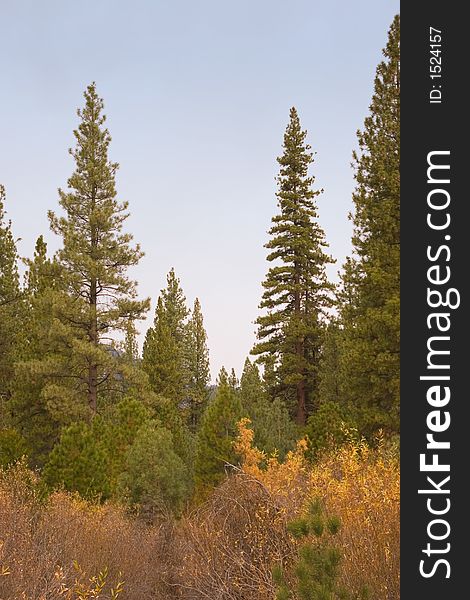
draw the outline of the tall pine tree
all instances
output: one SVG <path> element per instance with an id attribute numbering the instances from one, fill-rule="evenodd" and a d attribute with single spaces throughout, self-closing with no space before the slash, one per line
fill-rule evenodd
<path id="1" fill-rule="evenodd" d="M 29 444 L 30 450 L 29 456 L 31 464 L 35 466 L 42 466 L 47 455 L 58 438 L 59 425 L 54 415 L 49 412 L 43 392 L 48 383 L 48 378 L 39 366 L 43 366 L 52 349 L 49 340 L 49 334 L 54 319 L 53 300 L 56 294 L 63 289 L 64 281 L 61 268 L 57 260 L 48 258 L 47 253 L 47 245 L 41 235 L 36 242 L 33 258 L 24 260 L 27 268 L 23 293 L 24 318 L 23 318 L 25 333 L 19 341 L 12 398 L 10 404 L 15 426 L 22 434 Z"/>
<path id="2" fill-rule="evenodd" d="M 134 323 L 129 323 L 126 329 L 124 341 L 122 347 L 123 352 L 125 360 L 132 364 L 138 362 L 139 358 L 139 352 L 137 338 L 137 332 L 133 324 Z"/>
<path id="3" fill-rule="evenodd" d="M 218 380 L 218 386 L 215 396 L 209 404 L 203 416 L 200 428 L 197 435 L 195 463 L 195 479 L 196 493 L 199 498 L 203 498 L 210 489 L 218 484 L 224 477 L 227 464 L 236 464 L 236 455 L 232 447 L 237 435 L 237 422 L 244 416 L 239 396 L 229 384 L 226 370 L 222 367 Z"/>
<path id="4" fill-rule="evenodd" d="M 11 396 L 11 388 L 13 381 L 13 376 L 16 340 L 21 328 L 18 318 L 21 311 L 21 304 L 18 269 L 17 263 L 18 259 L 15 240 L 12 233 L 11 222 L 6 220 L 6 215 L 4 206 L 5 198 L 5 188 L 0 184 L 0 412 L 0 425 L 5 416 L 6 406 Z"/>
<path id="5" fill-rule="evenodd" d="M 232 367 L 228 380 L 229 385 L 233 391 L 238 392 L 239 390 L 239 382 L 235 371 Z"/>
<path id="6" fill-rule="evenodd" d="M 269 232 L 271 239 L 265 246 L 270 250 L 267 259 L 272 264 L 263 283 L 264 291 L 260 307 L 268 311 L 257 319 L 257 343 L 251 353 L 260 356 L 258 360 L 275 370 L 278 390 L 289 399 L 293 398 L 295 403 L 293 411 L 298 424 L 304 424 L 316 400 L 318 362 L 323 336 L 323 318 L 332 304 L 331 293 L 333 289 L 326 276 L 326 265 L 333 261 L 324 251 L 326 244 L 324 233 L 318 223 L 318 215 L 315 198 L 322 192 L 313 190 L 314 177 L 308 175 L 308 170 L 313 161 L 313 155 L 306 141 L 307 132 L 302 130 L 296 109 L 291 107 L 290 120 L 284 136 L 283 155 L 277 159 L 280 166 L 277 195 L 280 212 L 272 220 L 273 224 Z"/>
<path id="7" fill-rule="evenodd" d="M 207 335 L 204 328 L 203 317 L 200 302 L 196 297 L 191 317 L 186 326 L 185 345 L 185 349 L 186 371 L 188 375 L 188 383 L 186 392 L 188 405 L 188 423 L 191 430 L 196 431 L 198 425 L 206 404 L 208 398 L 210 378 L 209 365 L 209 354 L 207 344 Z"/>
<path id="8" fill-rule="evenodd" d="M 183 401 L 188 378 L 185 366 L 184 347 L 185 343 L 186 321 L 188 314 L 185 297 L 181 288 L 179 280 L 172 268 L 167 276 L 167 287 L 162 290 L 157 302 L 153 327 L 149 328 L 146 335 L 143 351 L 143 368 L 147 372 L 151 386 L 155 392 L 178 404 Z"/>
<path id="9" fill-rule="evenodd" d="M 127 270 L 138 263 L 143 254 L 138 246 L 132 247 L 132 235 L 122 232 L 123 226 L 128 216 L 128 203 L 118 201 L 115 185 L 115 175 L 119 165 L 109 160 L 108 153 L 111 136 L 104 126 L 103 101 L 97 95 L 95 84 L 91 83 L 84 92 L 85 106 L 77 111 L 81 122 L 75 131 L 76 147 L 70 151 L 77 167 L 68 181 L 68 191 L 59 190 L 59 203 L 65 214 L 61 217 L 49 211 L 51 230 L 62 237 L 63 245 L 58 253 L 67 292 L 56 297 L 54 303 L 56 322 L 51 336 L 56 345 L 54 354 L 43 367 L 52 376 L 48 392 L 49 401 L 59 407 L 65 399 L 74 404 L 86 401 L 89 414 L 94 415 L 98 410 L 100 396 L 115 392 L 118 387 L 116 356 L 111 350 L 116 332 L 125 332 L 129 323 L 142 318 L 149 306 L 149 300 L 137 300 L 136 283 L 128 278 Z"/>
<path id="10" fill-rule="evenodd" d="M 358 131 L 359 152 L 354 153 L 356 188 L 353 196 L 354 212 L 351 216 L 354 226 L 353 245 L 354 253 L 345 264 L 342 279 L 341 318 L 344 329 L 341 356 L 344 386 L 342 392 L 356 410 L 363 433 L 370 434 L 379 427 L 397 431 L 399 427 L 399 297 L 400 211 L 399 201 L 400 185 L 399 165 L 400 159 L 400 18 L 396 16 L 389 31 L 388 42 L 384 52 L 384 60 L 377 67 L 374 90 L 369 116 L 365 120 L 363 131 Z"/>

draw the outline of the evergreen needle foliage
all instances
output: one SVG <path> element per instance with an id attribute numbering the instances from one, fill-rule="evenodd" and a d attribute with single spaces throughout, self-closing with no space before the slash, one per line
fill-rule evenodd
<path id="1" fill-rule="evenodd" d="M 219 378 L 219 385 L 215 396 L 208 406 L 203 416 L 196 443 L 195 472 L 195 485 L 199 497 L 204 497 L 208 490 L 217 485 L 224 477 L 228 465 L 236 464 L 236 454 L 233 447 L 234 442 L 237 436 L 237 423 L 242 416 L 242 408 L 239 397 L 229 384 L 226 371 L 222 369 Z"/>
<path id="2" fill-rule="evenodd" d="M 21 282 L 16 242 L 5 208 L 5 190 L 0 184 L 0 587 L 4 598 L 112 598 L 189 597 L 277 600 L 362 600 L 399 598 L 399 469 L 395 444 L 376 430 L 399 431 L 399 132 L 400 20 L 395 17 L 377 74 L 370 111 L 358 136 L 359 148 L 354 154 L 355 179 L 352 252 L 343 269 L 337 298 L 325 272 L 331 260 L 316 205 L 320 194 L 310 170 L 315 159 L 295 107 L 291 111 L 278 163 L 277 214 L 272 218 L 256 342 L 240 376 L 221 368 L 216 385 L 211 387 L 207 336 L 199 298 L 189 310 L 179 279 L 172 268 L 156 302 L 155 315 L 140 356 L 137 325 L 149 308 L 149 300 L 140 300 L 129 272 L 144 255 L 125 229 L 129 205 L 118 198 L 115 182 L 118 165 L 108 157 L 111 139 L 94 82 L 86 88 L 71 156 L 76 164 L 64 190 L 59 190 L 59 212 L 48 211 L 51 230 L 60 237 L 60 249 L 51 257 L 43 235 L 37 238 L 33 257 L 24 258 L 25 276 Z"/>
<path id="3" fill-rule="evenodd" d="M 50 411 L 44 393 L 48 384 L 47 371 L 42 370 L 45 358 L 52 350 L 49 335 L 54 322 L 53 301 L 59 292 L 64 293 L 64 280 L 62 276 L 62 268 L 57 259 L 50 259 L 47 255 L 47 246 L 42 235 L 37 239 L 33 258 L 24 260 L 27 268 L 23 293 L 23 322 L 26 335 L 18 336 L 17 357 L 10 405 L 14 425 L 28 443 L 30 461 L 33 465 L 42 467 L 48 455 L 59 436 L 59 426 L 58 411 Z M 65 415 L 62 422 L 69 421 Z"/>
<path id="4" fill-rule="evenodd" d="M 169 513 L 178 512 L 187 493 L 188 480 L 186 468 L 182 460 L 175 451 L 171 432 L 156 421 L 147 421 L 138 431 L 135 439 L 129 449 L 126 456 L 125 468 L 120 478 L 120 483 L 126 492 L 131 503 L 138 505 L 142 513 L 149 516 L 159 512 Z"/>
<path id="5" fill-rule="evenodd" d="M 313 499 L 310 504 L 304 516 L 289 523 L 288 530 L 295 538 L 301 540 L 313 536 L 316 540 L 305 542 L 299 549 L 299 557 L 289 578 L 293 583 L 288 583 L 283 569 L 277 566 L 273 569 L 273 578 L 278 588 L 275 600 L 291 600 L 295 598 L 302 600 L 351 600 L 352 596 L 345 590 L 339 587 L 337 583 L 341 554 L 338 548 L 331 545 L 324 535 L 335 536 L 340 528 L 340 521 L 338 517 L 326 517 L 321 503 L 318 499 Z"/>
<path id="6" fill-rule="evenodd" d="M 207 335 L 204 326 L 204 322 L 200 302 L 196 297 L 193 309 L 185 330 L 185 368 L 188 378 L 186 391 L 187 413 L 187 420 L 191 431 L 195 432 L 197 429 L 208 399 L 208 391 L 210 380 L 209 352 L 207 345 Z"/>
<path id="7" fill-rule="evenodd" d="M 400 42 L 400 18 L 396 16 L 391 26 L 383 60 L 377 68 L 374 90 L 369 116 L 365 120 L 364 129 L 358 132 L 359 150 L 354 156 L 357 186 L 353 198 L 355 209 L 351 217 L 354 225 L 353 247 L 354 253 L 344 266 L 340 299 L 341 307 L 342 335 L 339 365 L 342 375 L 342 394 L 356 409 L 361 431 L 370 437 L 379 427 L 394 432 L 399 431 L 399 347 L 400 337 L 399 300 L 400 218 Z"/>
<path id="8" fill-rule="evenodd" d="M 75 131 L 76 147 L 70 152 L 75 161 L 76 169 L 68 181 L 68 191 L 59 190 L 59 203 L 65 214 L 61 217 L 49 210 L 49 218 L 52 231 L 62 237 L 63 244 L 57 255 L 62 269 L 63 289 L 52 297 L 53 317 L 49 334 L 51 345 L 50 352 L 31 365 L 31 369 L 48 376 L 48 383 L 43 392 L 50 409 L 59 412 L 61 420 L 67 420 L 67 412 L 92 416 L 99 410 L 99 398 L 119 390 L 119 366 L 112 351 L 115 332 L 125 332 L 129 323 L 142 318 L 149 307 L 149 300 L 137 300 L 136 283 L 127 277 L 127 269 L 137 264 L 142 255 L 139 246 L 131 247 L 132 236 L 122 231 L 128 215 L 128 203 L 116 199 L 115 176 L 118 165 L 108 159 L 108 149 L 111 139 L 109 132 L 104 126 L 103 101 L 98 97 L 94 82 L 84 91 L 85 106 L 77 111 L 81 121 Z"/>
<path id="9" fill-rule="evenodd" d="M 245 362 L 239 390 L 243 413 L 249 417 L 254 431 L 254 444 L 268 455 L 277 454 L 280 458 L 284 458 L 287 452 L 295 447 L 295 443 L 299 435 L 298 429 L 291 419 L 284 401 L 280 398 L 270 399 L 261 379 L 258 367 L 247 358 Z"/>
<path id="10" fill-rule="evenodd" d="M 16 246 L 11 227 L 11 222 L 6 220 L 5 203 L 6 194 L 4 187 L 0 184 L 0 399 L 2 403 L 7 402 L 11 396 L 12 391 L 11 387 L 14 368 L 15 354 L 15 348 L 19 331 L 17 322 L 20 311 L 20 293 Z M 0 418 L 0 426 L 3 424 Z"/>
<path id="11" fill-rule="evenodd" d="M 257 318 L 258 340 L 252 351 L 259 361 L 275 371 L 273 395 L 281 394 L 293 403 L 292 409 L 297 423 L 303 426 L 317 399 L 319 357 L 323 338 L 324 318 L 332 304 L 331 293 L 334 287 L 326 279 L 326 265 L 333 260 L 323 251 L 326 246 L 325 235 L 318 222 L 316 198 L 322 191 L 311 189 L 315 179 L 307 173 L 314 159 L 306 140 L 307 132 L 302 130 L 296 108 L 290 110 L 290 120 L 284 136 L 283 155 L 277 159 L 280 166 L 277 195 L 280 213 L 272 218 L 272 226 L 269 232 L 271 238 L 266 245 L 270 252 L 267 259 L 272 264 L 263 283 L 264 291 L 260 307 L 267 312 Z"/>
<path id="12" fill-rule="evenodd" d="M 185 322 L 189 312 L 186 305 L 186 299 L 181 288 L 179 280 L 172 268 L 167 276 L 167 287 L 162 290 L 157 302 L 153 327 L 148 328 L 143 349 L 143 368 L 147 372 L 151 386 L 155 392 L 169 399 L 177 405 L 183 400 L 187 379 L 184 366 Z"/>

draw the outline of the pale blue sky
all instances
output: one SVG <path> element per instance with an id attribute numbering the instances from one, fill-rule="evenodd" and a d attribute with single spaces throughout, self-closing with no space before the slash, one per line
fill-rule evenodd
<path id="1" fill-rule="evenodd" d="M 128 227 L 147 255 L 133 272 L 142 296 L 152 296 L 152 311 L 168 270 L 174 265 L 190 305 L 199 296 L 207 327 L 213 375 L 222 364 L 239 372 L 253 343 L 262 280 L 267 268 L 264 248 L 271 217 L 276 211 L 275 178 L 281 145 L 290 107 L 296 105 L 313 149 L 318 152 L 312 172 L 325 192 L 319 199 L 320 220 L 337 263 L 330 271 L 333 278 L 350 249 L 351 226 L 347 219 L 353 186 L 351 153 L 370 102 L 374 75 L 390 22 L 399 8 L 398 0 L 198 0 L 0 0 L 0 181 L 7 187 L 7 207 L 22 256 L 31 255 L 37 235 L 44 233 L 53 250 L 59 242 L 48 230 L 47 209 L 58 209 L 57 187 L 64 187 L 74 165 L 66 150 L 73 144 L 72 129 L 77 125 L 76 108 L 82 104 L 82 91 L 94 79 L 105 104 L 112 141 L 110 157 L 119 162 L 118 191 L 121 198 L 129 200 L 131 212 Z"/>

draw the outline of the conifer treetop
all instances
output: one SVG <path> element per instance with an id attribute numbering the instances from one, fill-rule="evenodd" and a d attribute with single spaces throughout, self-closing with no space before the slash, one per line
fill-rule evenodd
<path id="1" fill-rule="evenodd" d="M 283 154 L 277 160 L 280 166 L 277 196 L 279 211 L 272 219 L 272 225 L 269 231 L 270 238 L 265 246 L 269 251 L 267 259 L 271 265 L 263 282 L 263 292 L 260 307 L 264 312 L 255 322 L 258 326 L 257 335 L 258 340 L 251 352 L 276 376 L 269 379 L 277 380 L 279 390 L 297 395 L 297 422 L 304 423 L 314 392 L 323 323 L 332 304 L 332 284 L 327 281 L 326 265 L 334 260 L 324 252 L 327 245 L 324 233 L 318 222 L 318 213 L 315 199 L 323 191 L 313 189 L 315 178 L 308 172 L 314 156 L 306 140 L 307 132 L 302 129 L 297 111 L 293 106 L 290 111 L 290 119 L 284 135 Z"/>
<path id="2" fill-rule="evenodd" d="M 109 160 L 108 150 L 111 139 L 109 132 L 104 126 L 106 116 L 102 113 L 104 106 L 103 100 L 98 96 L 94 82 L 84 91 L 85 105 L 76 112 L 81 120 L 74 134 L 76 141 L 76 147 L 69 150 L 75 161 L 75 169 L 68 181 L 68 192 L 59 188 L 59 203 L 65 212 L 65 216 L 58 216 L 51 210 L 48 214 L 52 231 L 63 237 L 63 246 L 58 253 L 59 260 L 66 269 L 70 295 L 92 302 L 95 293 L 97 307 L 107 314 L 107 321 L 112 327 L 126 331 L 127 321 L 141 318 L 148 309 L 149 300 L 137 301 L 136 283 L 128 278 L 127 269 L 137 264 L 143 255 L 139 245 L 131 246 L 133 235 L 122 231 L 124 223 L 129 216 L 127 200 L 121 202 L 116 199 L 115 175 L 119 164 Z"/>
<path id="3" fill-rule="evenodd" d="M 11 221 L 6 219 L 6 215 L 5 204 L 6 194 L 4 186 L 0 183 L 0 306 L 10 303 L 18 299 L 19 291 L 19 279 L 17 263 L 18 258 L 15 239 L 12 232 Z"/>

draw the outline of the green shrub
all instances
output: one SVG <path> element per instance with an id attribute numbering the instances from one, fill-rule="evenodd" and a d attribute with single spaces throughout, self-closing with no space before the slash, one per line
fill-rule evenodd
<path id="1" fill-rule="evenodd" d="M 287 574 L 279 565 L 275 566 L 272 572 L 273 580 L 277 587 L 276 600 L 290 600 L 296 598 L 303 600 L 350 600 L 350 595 L 344 590 L 339 587 L 337 583 L 341 554 L 337 547 L 332 546 L 329 537 L 333 536 L 340 530 L 340 521 L 338 517 L 327 517 L 324 513 L 321 503 L 318 499 L 314 499 L 307 508 L 306 514 L 288 524 L 288 530 L 297 539 L 306 539 L 307 541 L 299 547 L 297 560 Z M 324 536 L 325 530 L 330 534 L 326 540 Z M 307 539 L 313 535 L 316 539 Z"/>
<path id="2" fill-rule="evenodd" d="M 156 421 L 149 421 L 140 428 L 132 445 L 127 451 L 125 469 L 120 478 L 120 486 L 122 493 L 133 504 L 139 506 L 143 514 L 150 516 L 159 512 L 178 512 L 181 508 L 188 491 L 188 481 L 187 470 L 182 460 L 175 451 L 171 432 L 163 427 Z"/>
<path id="3" fill-rule="evenodd" d="M 26 442 L 22 435 L 14 429 L 8 428 L 2 428 L 0 431 L 0 467 L 7 467 L 15 463 L 24 456 L 29 454 L 29 450 Z"/>
<path id="4" fill-rule="evenodd" d="M 62 431 L 59 441 L 50 454 L 43 471 L 44 482 L 52 489 L 63 487 L 69 491 L 76 491 L 84 498 L 89 499 L 99 497 L 106 500 L 110 495 L 109 470 L 110 472 L 109 457 L 105 443 L 99 439 L 96 431 L 100 426 L 97 421 L 91 426 L 83 422 L 74 423 Z"/>
<path id="5" fill-rule="evenodd" d="M 330 446 L 337 446 L 342 444 L 348 440 L 348 431 L 354 428 L 354 424 L 343 407 L 333 402 L 325 402 L 319 406 L 317 410 L 309 417 L 306 428 L 306 433 L 309 440 L 309 456 L 311 460 L 315 460 L 320 452 L 324 449 Z"/>

